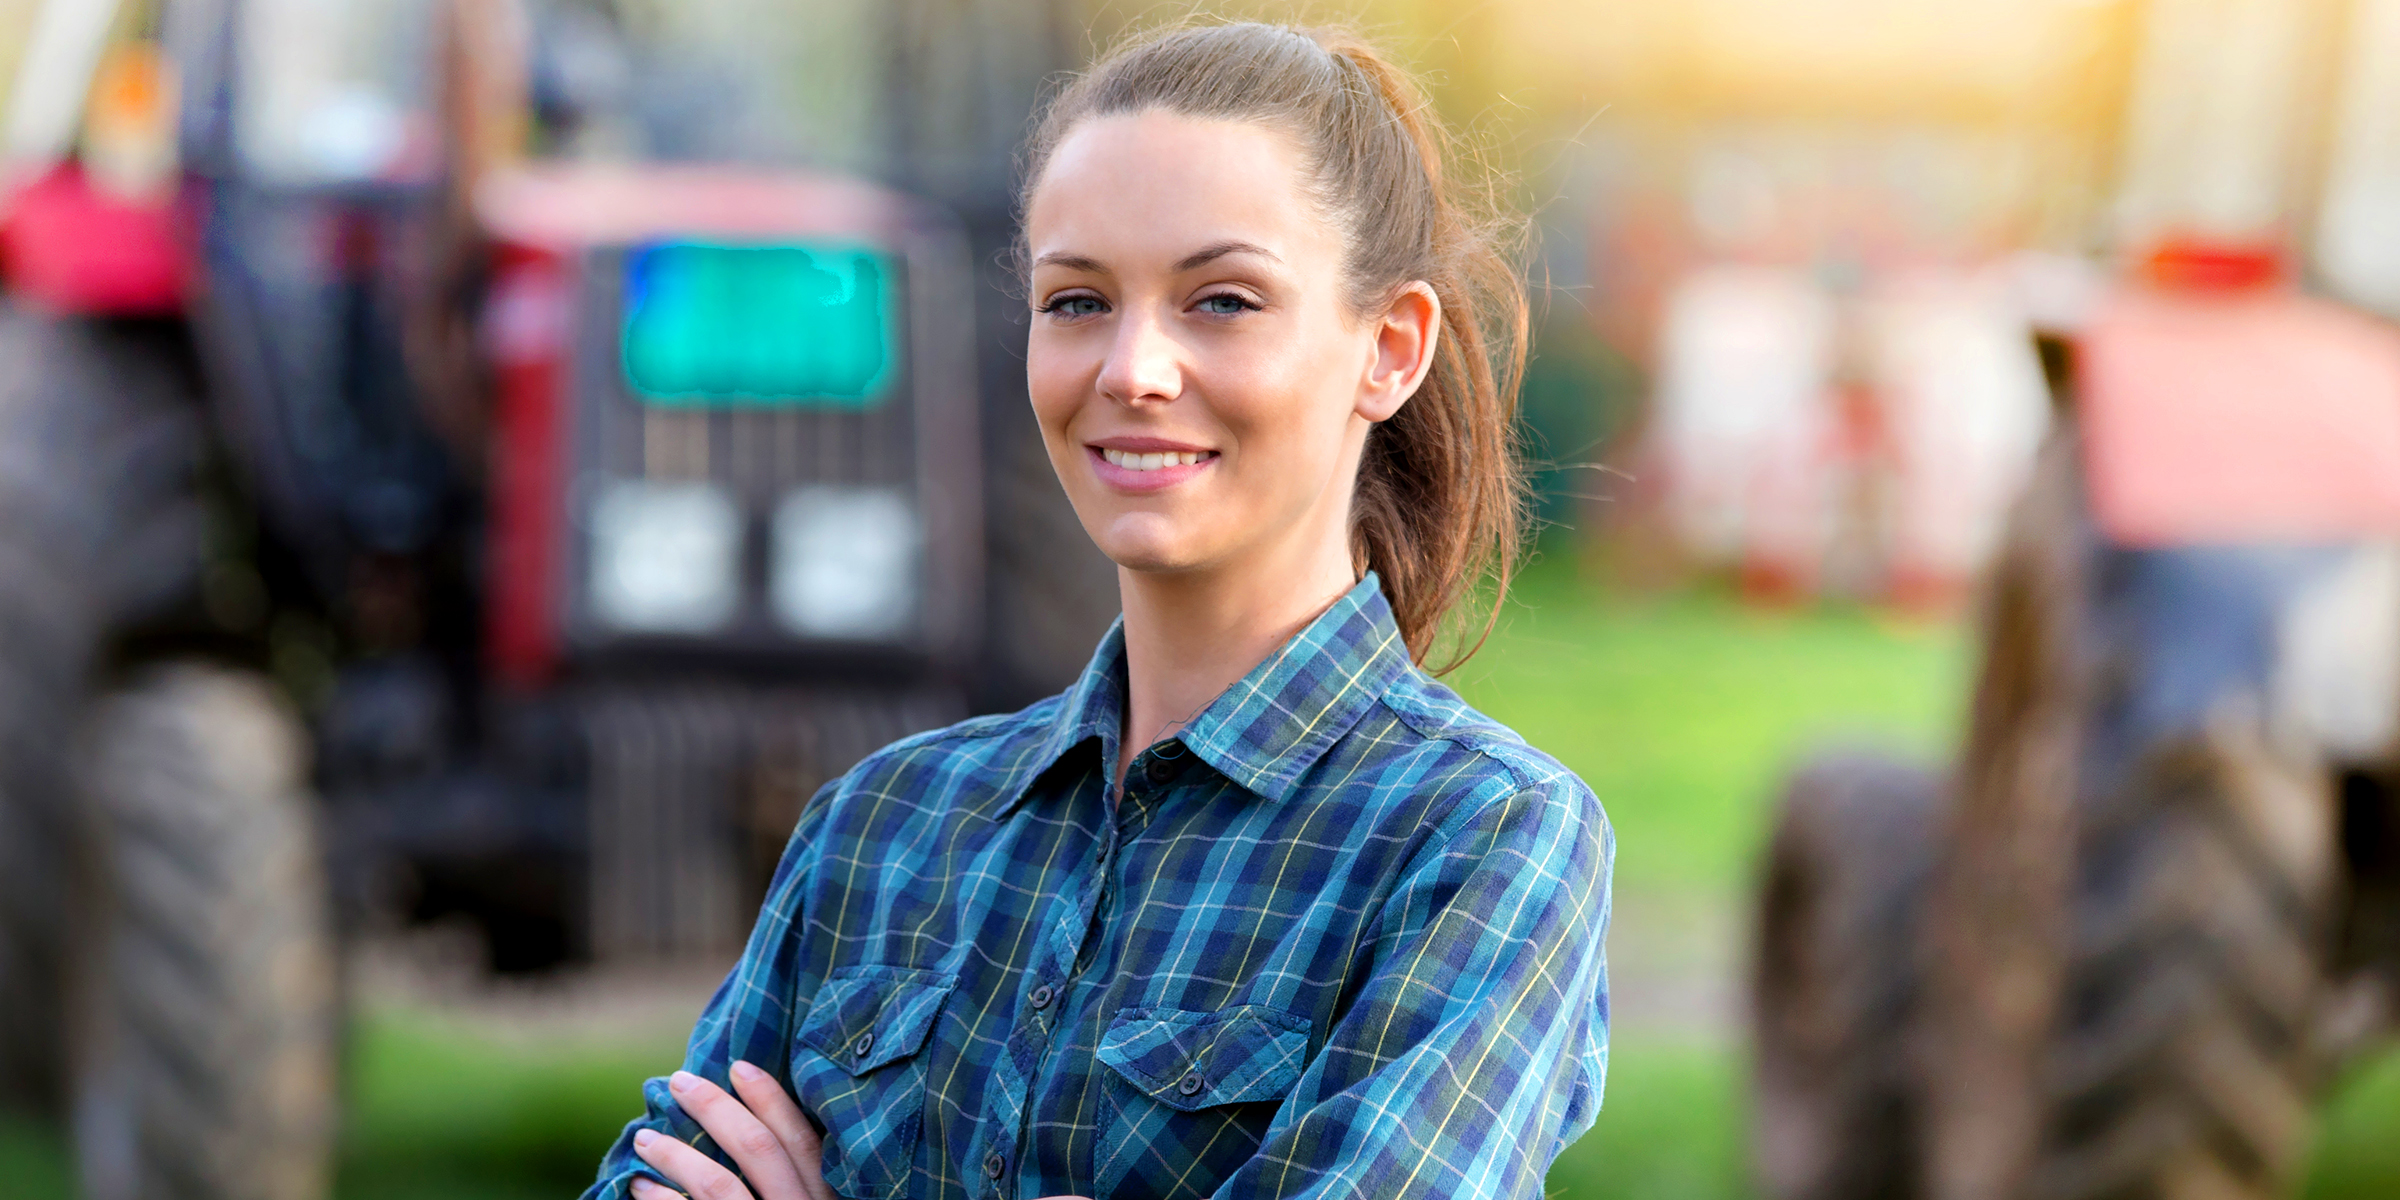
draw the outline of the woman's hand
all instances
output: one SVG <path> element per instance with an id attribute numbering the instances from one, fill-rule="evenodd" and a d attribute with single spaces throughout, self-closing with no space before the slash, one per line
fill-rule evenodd
<path id="1" fill-rule="evenodd" d="M 790 1096 L 763 1070 L 738 1060 L 728 1069 L 739 1099 L 704 1079 L 679 1070 L 668 1082 L 677 1101 L 732 1158 L 758 1190 L 755 1195 L 736 1174 L 687 1144 L 646 1129 L 635 1136 L 636 1154 L 696 1200 L 840 1200 L 823 1181 L 821 1167 L 822 1140 Z M 643 1177 L 631 1185 L 632 1200 L 674 1200 L 672 1193 Z M 1079 1197 L 1054 1197 L 1049 1200 L 1084 1200 Z"/>
<path id="2" fill-rule="evenodd" d="M 821 1178 L 821 1139 L 793 1100 L 768 1073 L 745 1062 L 735 1062 L 728 1071 L 739 1099 L 706 1080 L 681 1070 L 671 1077 L 668 1085 L 678 1104 L 693 1117 L 742 1170 L 739 1176 L 682 1141 L 646 1129 L 635 1136 L 635 1154 L 696 1200 L 839 1200 Z M 630 1190 L 634 1200 L 672 1200 L 673 1193 L 646 1179 L 637 1179 Z M 743 1184 L 744 1175 L 757 1192 Z"/>

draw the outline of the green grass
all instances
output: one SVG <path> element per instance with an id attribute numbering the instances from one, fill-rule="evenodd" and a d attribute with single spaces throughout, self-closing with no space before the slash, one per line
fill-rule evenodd
<path id="1" fill-rule="evenodd" d="M 514 1200 L 573 1195 L 590 1182 L 600 1157 L 626 1121 L 641 1110 L 640 1081 L 672 1071 L 681 1062 L 682 1033 L 655 1034 L 635 1044 L 503 1043 L 419 1014 L 373 1013 L 359 1021 L 352 1050 L 353 1087 L 337 1181 L 338 1200 Z"/>
<path id="2" fill-rule="evenodd" d="M 2358 1067 L 2343 1081 L 2323 1119 L 2310 1175 L 2302 1194 L 2305 1200 L 2387 1200 L 2400 1195 L 2400 1049 L 2393 1049 Z"/>
<path id="3" fill-rule="evenodd" d="M 6 1180 L 8 1194 L 32 1200 L 46 1200 L 71 1196 L 72 1167 L 68 1150 L 58 1132 L 45 1124 L 0 1113 L 0 1179 Z"/>
<path id="4" fill-rule="evenodd" d="M 682 1032 L 665 1030 L 621 1045 L 584 1040 L 501 1041 L 422 1013 L 367 1012 L 354 1021 L 348 1064 L 350 1087 L 336 1181 L 336 1200 L 554 1200 L 575 1195 L 590 1182 L 602 1153 L 640 1106 L 640 1080 L 673 1070 L 681 1058 Z M 70 1158 L 56 1129 L 20 1119 L 0 1119 L 0 1194 L 15 1200 L 65 1200 L 72 1196 Z"/>
<path id="5" fill-rule="evenodd" d="M 1688 595 L 1645 602 L 1600 602 L 1562 562 L 1541 562 L 1521 580 L 1485 650 L 1448 678 L 1465 698 L 1574 770 L 1593 788 L 1609 812 L 1618 837 L 1617 885 L 1622 891 L 1743 891 L 1765 831 L 1776 779 L 1808 746 L 1830 739 L 1862 739 L 1930 759 L 1946 751 L 1959 725 L 1971 649 L 1957 624 L 1905 624 L 1850 608 L 1763 612 L 1713 594 Z"/>
<path id="6" fill-rule="evenodd" d="M 1715 1046 L 1636 1043 L 1612 1047 L 1607 1101 L 1592 1130 L 1563 1153 L 1553 1166 L 1545 1187 L 1550 1200 L 1739 1200 L 1750 1196 L 1745 1136 L 1746 1082 L 1739 1056 Z"/>

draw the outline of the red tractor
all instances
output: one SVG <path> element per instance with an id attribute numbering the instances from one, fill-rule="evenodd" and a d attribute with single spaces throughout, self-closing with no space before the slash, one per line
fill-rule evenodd
<path id="1" fill-rule="evenodd" d="M 731 123 L 715 100 L 659 116 L 678 90 L 722 98 L 705 69 L 671 77 L 604 8 L 432 0 L 51 0 L 34 14 L 9 100 L 0 311 L 0 1097 L 64 1106 L 89 1197 L 302 1200 L 328 1188 L 343 931 L 364 922 L 471 917 L 501 971 L 585 958 L 724 950 L 736 944 L 795 815 L 817 786 L 889 739 L 1059 686 L 1114 606 L 1109 574 L 1072 528 L 1025 413 L 995 261 L 1007 235 L 1009 151 L 1041 77 L 1063 62 L 1063 22 L 936 24 L 915 3 L 882 7 L 847 54 L 880 64 L 885 101 L 862 112 L 881 183 L 853 174 L 696 162 L 692 131 Z"/>
<path id="2" fill-rule="evenodd" d="M 1754 975 L 1758 1162 L 1767 1193 L 1779 1199 L 1924 1196 L 1948 1200 L 2190 1200 L 2288 1195 L 2305 1164 L 2312 1114 L 2338 1067 L 2391 1032 L 2400 1013 L 2400 337 L 2386 317 L 2400 291 L 2400 231 L 2390 190 L 2399 6 L 2231 2 L 2150 4 L 2137 48 L 2117 213 L 2130 254 L 2123 277 L 2043 344 L 2056 404 L 2054 430 L 1990 575 L 1982 610 L 1982 664 L 1959 762 L 1940 774 L 1860 755 L 1822 760 L 1801 771 L 1786 794 L 1764 877 Z"/>

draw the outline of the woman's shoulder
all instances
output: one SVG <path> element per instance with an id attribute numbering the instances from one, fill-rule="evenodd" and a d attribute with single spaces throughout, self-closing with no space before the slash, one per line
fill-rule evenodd
<path id="1" fill-rule="evenodd" d="M 868 755 L 828 787 L 832 800 L 863 793 L 886 799 L 899 797 L 957 802 L 1008 790 L 1026 773 L 1038 773 L 1042 764 L 1035 761 L 1054 728 L 1064 695 L 1053 695 L 1013 713 L 981 715 L 899 739 Z"/>
<path id="2" fill-rule="evenodd" d="M 1534 794 L 1587 813 L 1590 819 L 1603 827 L 1607 821 L 1597 797 L 1579 776 L 1549 753 L 1533 746 L 1514 730 L 1468 704 L 1456 691 L 1421 671 L 1412 671 L 1386 691 L 1380 699 L 1399 741 L 1421 754 L 1438 755 L 1453 761 L 1441 774 L 1457 790 L 1480 793 L 1494 799 L 1520 794 Z"/>

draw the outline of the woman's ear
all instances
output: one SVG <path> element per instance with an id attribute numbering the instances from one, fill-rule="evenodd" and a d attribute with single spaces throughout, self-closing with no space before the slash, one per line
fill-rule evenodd
<path id="1" fill-rule="evenodd" d="M 1434 359 L 1441 328 L 1440 303 L 1429 283 L 1413 280 L 1399 290 L 1384 313 L 1370 321 L 1374 339 L 1372 356 L 1359 393 L 1355 411 L 1369 422 L 1380 422 L 1393 416 L 1420 386 Z"/>

